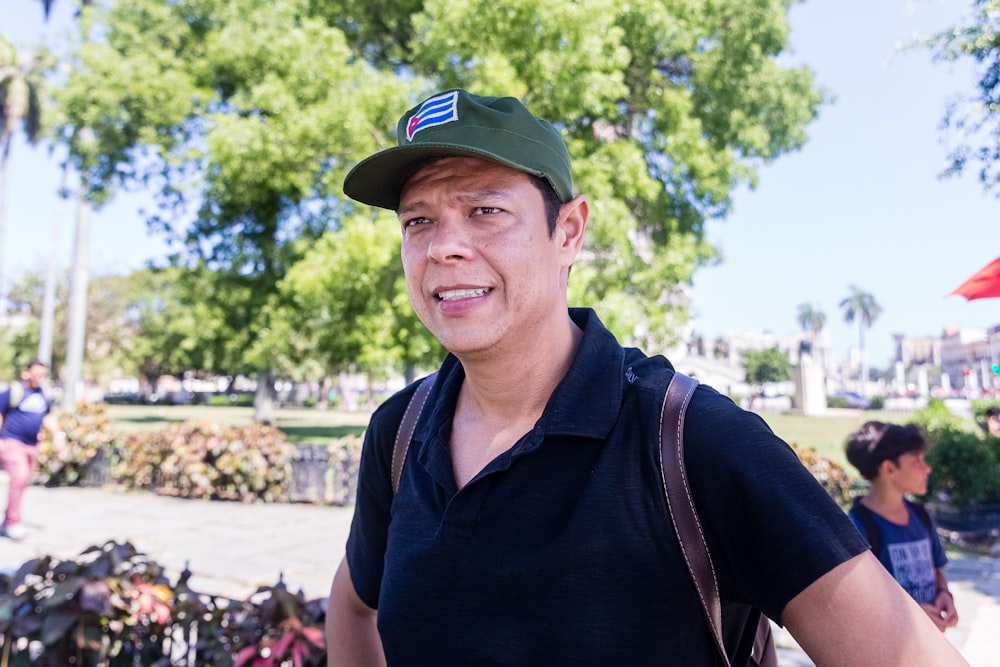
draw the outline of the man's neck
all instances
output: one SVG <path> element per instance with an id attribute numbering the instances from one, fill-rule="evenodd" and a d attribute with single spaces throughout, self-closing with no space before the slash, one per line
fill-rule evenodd
<path id="1" fill-rule="evenodd" d="M 525 416 L 530 415 L 540 416 L 552 393 L 571 367 L 584 333 L 567 315 L 565 323 L 551 330 L 545 341 L 538 341 L 528 349 L 516 349 L 494 354 L 479 355 L 472 359 L 460 358 L 466 375 L 462 390 L 461 405 L 465 409 L 475 411 L 487 417 L 509 418 L 513 415 Z"/>

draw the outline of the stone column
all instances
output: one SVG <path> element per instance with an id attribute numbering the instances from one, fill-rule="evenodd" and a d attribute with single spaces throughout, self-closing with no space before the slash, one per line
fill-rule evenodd
<path id="1" fill-rule="evenodd" d="M 826 410 L 826 398 L 824 369 L 813 357 L 811 353 L 801 353 L 799 357 L 799 364 L 793 367 L 793 378 L 796 387 L 795 404 L 796 410 L 806 415 L 823 414 Z"/>

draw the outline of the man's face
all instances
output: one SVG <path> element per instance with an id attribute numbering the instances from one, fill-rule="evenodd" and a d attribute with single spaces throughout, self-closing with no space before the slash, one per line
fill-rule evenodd
<path id="1" fill-rule="evenodd" d="M 498 351 L 497 344 L 526 345 L 536 341 L 555 316 L 565 319 L 567 272 L 579 248 L 567 243 L 565 225 L 549 236 L 542 195 L 525 173 L 491 162 L 470 158 L 446 158 L 432 163 L 418 171 L 403 187 L 398 214 L 402 231 L 402 258 L 410 299 L 419 318 L 447 349 L 460 357 Z"/>
<path id="2" fill-rule="evenodd" d="M 39 388 L 47 376 L 49 370 L 45 366 L 36 364 L 22 371 L 22 379 L 28 387 L 35 389 Z"/>
<path id="3" fill-rule="evenodd" d="M 1000 416 L 992 415 L 987 418 L 987 429 L 990 435 L 996 437 L 1000 437 Z"/>

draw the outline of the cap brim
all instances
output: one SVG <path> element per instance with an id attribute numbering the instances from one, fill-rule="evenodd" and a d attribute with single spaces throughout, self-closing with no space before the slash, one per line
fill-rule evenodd
<path id="1" fill-rule="evenodd" d="M 471 157 L 493 161 L 523 172 L 538 176 L 543 175 L 488 152 L 445 143 L 422 143 L 388 148 L 361 161 L 349 172 L 344 181 L 344 194 L 359 202 L 395 211 L 399 209 L 399 200 L 402 188 L 407 180 L 413 175 L 415 166 L 419 163 L 433 158 L 446 157 Z"/>

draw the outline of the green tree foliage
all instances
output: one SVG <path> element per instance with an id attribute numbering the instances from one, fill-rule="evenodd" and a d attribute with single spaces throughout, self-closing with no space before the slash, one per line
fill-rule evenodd
<path id="1" fill-rule="evenodd" d="M 919 426 L 927 438 L 930 447 L 925 459 L 932 468 L 927 497 L 942 499 L 962 511 L 980 502 L 995 502 L 1000 499 L 1000 451 L 993 440 L 970 430 L 968 420 L 952 413 L 942 401 L 932 400 L 927 406 L 914 414 L 910 421 Z"/>
<path id="2" fill-rule="evenodd" d="M 224 365 L 226 359 L 237 356 L 238 347 L 247 340 L 230 331 L 225 323 L 227 311 L 218 305 L 215 298 L 203 299 L 201 295 L 211 295 L 216 287 L 216 276 L 202 266 L 188 269 L 176 266 L 162 268 L 148 268 L 134 272 L 128 277 L 129 291 L 126 303 L 126 316 L 132 327 L 132 336 L 128 346 L 122 350 L 121 359 L 123 369 L 138 376 L 152 389 L 160 375 L 179 375 L 191 369 L 213 369 Z M 231 372 L 238 372 L 245 369 L 244 365 Z"/>
<path id="3" fill-rule="evenodd" d="M 44 109 L 46 105 L 44 73 L 53 64 L 50 54 L 43 50 L 18 52 L 9 40 L 0 35 L 0 249 L 5 248 L 4 237 L 6 226 L 6 187 L 12 142 L 16 132 L 20 128 L 28 142 L 34 144 L 41 138 Z M 0 310 L 4 309 L 5 283 L 7 279 L 3 267 L 3 256 L 0 252 Z"/>
<path id="4" fill-rule="evenodd" d="M 408 103 L 407 90 L 394 76 L 377 73 L 351 55 L 341 32 L 308 15 L 306 3 L 295 0 L 188 1 L 168 4 L 149 0 L 114 4 L 105 12 L 96 8 L 82 11 L 83 42 L 75 53 L 74 70 L 59 96 L 66 118 L 61 132 L 98 203 L 116 186 L 159 185 L 161 209 L 152 225 L 183 244 L 178 263 L 194 273 L 185 279 L 201 288 L 196 301 L 214 314 L 225 314 L 202 323 L 214 341 L 207 370 L 234 373 L 250 366 L 270 371 L 270 353 L 255 343 L 259 333 L 272 329 L 270 304 L 280 280 L 310 242 L 337 225 L 336 195 L 347 169 L 361 153 L 372 151 L 389 116 Z M 88 128 L 94 138 L 92 145 L 80 142 L 81 128 Z M 206 269 L 215 279 L 201 280 Z"/>
<path id="5" fill-rule="evenodd" d="M 746 381 L 757 386 L 770 382 L 781 382 L 791 378 L 791 363 L 786 354 L 776 347 L 763 350 L 749 350 L 744 352 L 742 366 L 746 374 Z"/>
<path id="6" fill-rule="evenodd" d="M 689 282 L 696 267 L 718 259 L 715 250 L 704 241 L 704 223 L 729 212 L 732 189 L 741 184 L 755 185 L 757 166 L 801 145 L 822 98 L 806 68 L 779 65 L 778 58 L 787 46 L 789 2 L 728 0 L 720 2 L 643 0 L 627 3 L 598 0 L 540 2 L 536 0 L 431 0 L 392 3 L 345 0 L 321 5 L 330 21 L 344 30 L 356 51 L 379 64 L 414 71 L 444 86 L 463 86 L 478 92 L 514 95 L 524 100 L 536 114 L 560 123 L 573 157 L 577 188 L 591 199 L 594 209 L 585 254 L 574 270 L 570 299 L 597 307 L 611 328 L 630 342 L 658 347 L 670 341 L 678 322 L 687 318 L 679 288 Z"/>
<path id="7" fill-rule="evenodd" d="M 152 225 L 181 244 L 178 265 L 213 275 L 199 298 L 225 317 L 208 325 L 236 344 L 213 356 L 211 370 L 231 371 L 245 361 L 261 369 L 280 368 L 306 354 L 320 353 L 329 369 L 352 354 L 377 368 L 389 363 L 417 364 L 437 353 L 412 320 L 407 323 L 398 268 L 390 268 L 349 221 L 352 211 L 367 220 L 392 220 L 392 215 L 354 206 L 340 195 L 343 175 L 361 156 L 394 144 L 395 119 L 421 95 L 454 84 L 482 93 L 518 95 L 538 114 L 559 123 L 574 159 L 576 184 L 593 202 L 589 240 L 571 280 L 572 302 L 597 306 L 611 328 L 629 342 L 661 347 L 686 315 L 681 292 L 697 267 L 718 258 L 704 236 L 705 221 L 727 215 L 734 187 L 755 184 L 758 167 L 800 146 L 823 98 L 807 68 L 787 65 L 787 11 L 793 0 L 641 0 L 624 4 L 603 0 L 428 0 L 421 1 L 301 0 L 138 0 L 82 9 L 82 34 L 60 102 L 65 116 L 61 132 L 96 202 L 119 186 L 155 187 L 163 207 Z M 320 272 L 324 255 L 337 266 L 352 265 L 352 272 Z M 82 142 L 82 128 L 93 130 L 93 143 Z M 330 281 L 346 279 L 354 284 L 334 288 Z"/>
<path id="8" fill-rule="evenodd" d="M 355 365 L 383 376 L 403 368 L 437 366 L 445 352 L 416 317 L 407 300 L 405 282 L 399 257 L 400 239 L 397 223 L 387 216 L 372 220 L 362 216 L 351 216 L 344 219 L 340 230 L 321 239 L 292 267 L 278 289 L 283 316 L 271 319 L 284 325 L 260 341 L 268 347 L 282 339 L 301 340 L 305 348 L 298 356 L 322 359 L 328 373 Z"/>
<path id="9" fill-rule="evenodd" d="M 143 272 L 130 275 L 99 275 L 89 280 L 86 307 L 91 316 L 86 321 L 87 352 L 84 371 L 86 376 L 103 384 L 121 371 L 133 374 L 137 367 L 129 360 L 139 331 L 135 317 L 134 305 Z M 0 353 L 0 372 L 12 367 L 16 378 L 26 361 L 37 356 L 38 337 L 45 281 L 40 272 L 26 272 L 18 277 L 8 294 L 13 307 L 4 348 Z M 56 325 L 53 349 L 52 378 L 59 378 L 66 368 L 58 361 L 64 357 L 67 343 L 65 336 L 67 279 L 64 275 L 57 285 L 57 305 L 54 316 Z M 169 355 L 169 349 L 165 349 L 164 355 Z"/>
<path id="10" fill-rule="evenodd" d="M 791 363 L 786 354 L 780 351 L 776 346 L 765 350 L 748 350 L 743 353 L 742 366 L 746 375 L 746 380 L 753 388 L 753 398 L 759 398 L 763 393 L 765 384 L 771 382 L 781 382 L 791 378 Z"/>
<path id="11" fill-rule="evenodd" d="M 950 104 L 942 123 L 946 138 L 954 144 L 949 148 L 949 163 L 944 175 L 959 175 L 969 168 L 975 168 L 985 189 L 999 195 L 1000 173 L 1000 85 L 1000 0 L 973 0 L 969 14 L 959 23 L 925 40 L 936 59 L 949 62 L 961 60 L 973 60 L 978 78 L 978 86 L 974 94 L 960 96 Z"/>

